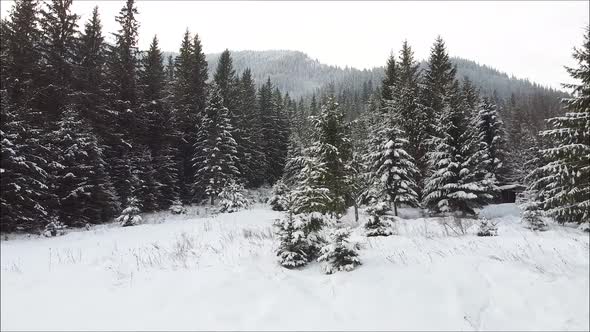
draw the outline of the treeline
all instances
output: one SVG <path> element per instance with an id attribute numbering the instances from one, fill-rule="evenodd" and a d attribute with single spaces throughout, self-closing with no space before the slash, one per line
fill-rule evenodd
<path id="1" fill-rule="evenodd" d="M 79 29 L 79 17 L 71 11 L 72 0 L 53 0 L 41 3 L 36 0 L 16 0 L 7 19 L 1 22 L 1 92 L 2 96 L 1 231 L 35 231 L 52 222 L 74 227 L 106 222 L 123 213 L 147 212 L 208 200 L 212 203 L 224 188 L 256 187 L 279 179 L 285 162 L 288 140 L 287 105 L 293 103 L 268 80 L 257 89 L 250 69 L 236 74 L 229 51 L 223 52 L 212 78 L 208 74 L 208 67 L 198 35 L 184 34 L 177 57 L 164 59 L 155 35 L 148 50 L 140 53 L 137 47 L 139 22 L 135 1 L 128 0 L 115 18 L 119 25 L 112 44 L 106 41 L 98 10 L 94 9 L 91 18 Z"/>
<path id="2" fill-rule="evenodd" d="M 379 96 L 370 100 L 368 110 L 352 123 L 347 122 L 333 92 L 328 92 L 318 114 L 310 117 L 302 128 L 311 128 L 309 132 L 292 130 L 284 180 L 275 185 L 271 204 L 275 210 L 287 210 L 287 215 L 277 225 L 281 244 L 277 252 L 281 264 L 286 267 L 298 267 L 318 258 L 325 243 L 320 231 L 330 218 L 339 219 L 350 206 L 367 205 L 370 218 L 365 225 L 368 236 L 386 236 L 392 234 L 388 215 L 397 215 L 399 206 L 426 208 L 432 215 L 476 216 L 477 210 L 497 197 L 503 185 L 512 184 L 513 177 L 524 178 L 528 186 L 524 218 L 534 230 L 542 230 L 545 226 L 541 214 L 550 216 L 561 222 L 585 223 L 590 216 L 590 38 L 586 34 L 584 46 L 573 53 L 580 67 L 567 69 L 573 77 L 583 83 L 569 86 L 575 95 L 565 100 L 565 114 L 548 120 L 550 128 L 537 134 L 518 127 L 524 125 L 513 105 L 504 113 L 511 123 L 508 134 L 497 105 L 492 98 L 482 96 L 468 79 L 457 80 L 455 67 L 450 61 L 443 41 L 439 36 L 432 47 L 427 67 L 422 73 L 415 60 L 411 47 L 405 42 L 398 57 L 392 55 L 388 60 Z M 334 263 L 341 269 L 358 261 L 340 259 Z M 345 241 L 346 233 L 338 241 Z"/>

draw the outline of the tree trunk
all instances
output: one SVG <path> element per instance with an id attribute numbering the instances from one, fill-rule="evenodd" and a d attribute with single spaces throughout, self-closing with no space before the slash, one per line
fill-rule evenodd
<path id="1" fill-rule="evenodd" d="M 214 204 L 214 200 L 215 200 L 214 196 L 211 196 L 210 199 L 210 205 L 213 206 Z"/>
<path id="2" fill-rule="evenodd" d="M 397 207 L 397 203 L 395 202 L 393 203 L 394 207 L 394 214 L 397 218 L 398 214 Z"/>
<path id="3" fill-rule="evenodd" d="M 359 218 L 358 211 L 358 205 L 355 199 L 354 205 L 355 221 L 356 222 L 358 223 Z"/>

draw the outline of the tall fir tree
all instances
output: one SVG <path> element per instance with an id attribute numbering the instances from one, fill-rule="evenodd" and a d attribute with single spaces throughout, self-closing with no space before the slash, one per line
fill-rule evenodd
<path id="1" fill-rule="evenodd" d="M 405 40 L 400 53 L 398 68 L 397 98 L 395 102 L 393 112 L 398 118 L 400 129 L 404 132 L 408 142 L 406 146 L 407 151 L 418 168 L 418 172 L 413 174 L 414 180 L 417 185 L 417 193 L 420 198 L 424 176 L 427 171 L 427 162 L 426 153 L 428 149 L 426 142 L 429 137 L 427 136 L 429 123 L 428 115 L 424 105 L 421 103 L 419 86 L 420 74 L 419 67 L 415 60 L 413 51 Z"/>
<path id="2" fill-rule="evenodd" d="M 105 222 L 114 216 L 119 207 L 118 200 L 108 174 L 106 174 L 105 165 L 101 150 L 96 137 L 87 123 L 81 119 L 78 111 L 72 106 L 68 106 L 63 113 L 56 130 L 51 133 L 52 146 L 56 152 L 56 156 L 50 165 L 51 177 L 54 183 L 57 205 L 53 207 L 60 222 L 68 226 L 82 226 L 87 223 L 94 224 Z"/>
<path id="3" fill-rule="evenodd" d="M 418 170 L 412 157 L 407 153 L 405 149 L 408 144 L 408 140 L 404 137 L 405 133 L 398 126 L 387 119 L 383 119 L 383 123 L 379 127 L 371 141 L 372 151 L 370 158 L 372 163 L 371 168 L 371 185 L 370 194 L 372 199 L 379 203 L 384 202 L 393 207 L 396 217 L 399 206 L 404 205 L 415 207 L 419 205 L 417 190 L 417 186 L 415 179 Z"/>
<path id="4" fill-rule="evenodd" d="M 41 32 L 39 25 L 40 8 L 38 0 L 18 0 L 14 2 L 6 22 L 5 33 L 2 38 L 6 44 L 6 73 L 5 83 L 7 91 L 7 97 L 11 99 L 16 106 L 24 106 L 28 102 L 28 107 L 32 107 L 31 100 L 34 93 L 35 85 L 40 72 L 40 62 L 41 54 L 38 47 L 41 40 Z M 36 115 L 28 115 L 33 119 Z"/>
<path id="5" fill-rule="evenodd" d="M 40 22 L 43 31 L 40 44 L 42 62 L 38 85 L 39 90 L 37 102 L 44 121 L 55 122 L 59 120 L 62 112 L 71 101 L 72 86 L 73 80 L 75 55 L 77 50 L 77 24 L 78 16 L 71 11 L 72 0 L 52 0 L 45 3 L 46 8 L 42 8 Z"/>
<path id="6" fill-rule="evenodd" d="M 224 187 L 231 182 L 236 180 L 240 176 L 239 171 L 236 165 L 239 161 L 237 157 L 237 145 L 231 134 L 232 131 L 229 112 L 223 105 L 223 99 L 219 88 L 214 83 L 210 88 L 207 106 L 203 115 L 199 133 L 194 147 L 195 155 L 193 160 L 195 169 L 195 173 L 193 189 L 196 201 L 206 196 L 210 201 L 211 205 L 214 205 L 215 200 Z"/>
<path id="7" fill-rule="evenodd" d="M 75 91 L 73 99 L 77 106 L 83 118 L 87 120 L 94 130 L 100 141 L 106 137 L 109 127 L 108 122 L 105 82 L 105 75 L 104 68 L 106 61 L 106 47 L 102 30 L 102 25 L 98 11 L 98 7 L 94 7 L 91 18 L 84 24 L 84 30 L 81 34 L 79 39 L 75 56 L 75 61 L 73 86 Z"/>
<path id="8" fill-rule="evenodd" d="M 129 183 L 130 163 L 133 146 L 140 141 L 141 133 L 145 132 L 145 124 L 141 120 L 138 104 L 137 71 L 138 64 L 137 51 L 137 44 L 139 24 L 136 17 L 138 13 L 134 0 L 127 0 L 116 17 L 119 28 L 114 35 L 115 43 L 110 48 L 107 63 L 107 73 L 106 81 L 108 90 L 107 96 L 110 100 L 108 107 L 110 129 L 105 141 L 107 145 L 106 154 L 109 166 L 109 170 L 115 187 L 120 198 L 125 203 L 130 196 L 131 190 Z"/>
<path id="9" fill-rule="evenodd" d="M 445 106 L 445 102 L 449 90 L 453 84 L 455 77 L 456 69 L 451 63 L 446 48 L 445 43 L 439 35 L 432 46 L 424 75 L 421 96 L 422 103 L 425 107 L 427 123 L 425 129 L 428 134 L 435 135 L 436 121 L 441 115 Z"/>
<path id="10" fill-rule="evenodd" d="M 385 107 L 387 103 L 393 100 L 395 95 L 398 78 L 398 65 L 395 58 L 393 52 L 388 59 L 386 64 L 385 71 L 385 76 L 382 81 L 381 92 L 381 104 Z"/>
<path id="11" fill-rule="evenodd" d="M 2 231 L 10 232 L 17 230 L 33 231 L 43 227 L 48 220 L 48 213 L 44 202 L 45 194 L 48 188 L 46 184 L 48 176 L 46 170 L 46 160 L 37 155 L 33 146 L 39 143 L 39 131 L 32 128 L 24 115 L 29 110 L 15 104 L 10 99 L 6 91 L 2 90 L 0 94 L 1 109 L 0 134 L 2 138 L 0 172 L 2 179 L 0 183 L 0 227 Z"/>
<path id="12" fill-rule="evenodd" d="M 448 90 L 444 108 L 439 121 L 438 133 L 431 141 L 432 150 L 428 152 L 430 171 L 425 183 L 423 203 L 432 213 L 460 213 L 464 215 L 475 215 L 475 209 L 481 207 L 483 203 L 492 198 L 489 188 L 488 177 L 482 175 L 482 150 L 478 149 L 479 145 L 476 137 L 470 129 L 467 109 L 457 81 Z"/>
<path id="13" fill-rule="evenodd" d="M 194 178 L 194 171 L 193 164 L 194 152 L 193 148 L 201 121 L 201 116 L 205 109 L 207 94 L 207 64 L 200 40 L 197 34 L 192 38 L 188 29 L 184 35 L 178 55 L 174 62 L 173 100 L 176 126 L 179 132 L 178 147 L 179 151 L 178 160 L 179 186 L 181 198 L 186 203 L 191 202 L 193 195 L 192 190 Z"/>
<path id="14" fill-rule="evenodd" d="M 503 122 L 495 105 L 487 98 L 483 98 L 481 102 L 478 106 L 478 111 L 475 120 L 475 126 L 480 147 L 483 151 L 483 165 L 485 168 L 486 174 L 491 175 L 492 186 L 495 187 L 499 185 L 506 184 L 507 180 L 507 172 L 505 168 L 504 161 L 506 157 L 505 142 L 505 134 Z"/>
<path id="15" fill-rule="evenodd" d="M 266 157 L 262 148 L 264 140 L 263 133 L 263 125 L 259 111 L 256 98 L 256 87 L 250 69 L 245 69 L 239 81 L 239 106 L 242 115 L 240 121 L 242 130 L 241 133 L 243 153 L 241 162 L 245 164 L 243 168 L 243 176 L 246 182 L 249 187 L 258 187 L 263 184 L 265 176 Z"/>
<path id="16" fill-rule="evenodd" d="M 142 66 L 139 76 L 139 84 L 142 92 L 141 112 L 146 120 L 146 131 L 143 141 L 151 152 L 151 156 L 154 164 L 153 171 L 158 194 L 155 198 L 154 208 L 165 209 L 169 208 L 175 200 L 179 198 L 178 177 L 178 172 L 175 161 L 178 151 L 176 147 L 176 131 L 172 109 L 167 96 L 166 73 L 163 63 L 163 57 L 158 45 L 158 41 L 155 36 L 142 62 Z M 144 207 L 150 208 L 149 204 L 144 203 Z"/>
<path id="17" fill-rule="evenodd" d="M 550 146 L 540 152 L 546 162 L 539 170 L 544 176 L 539 180 L 544 184 L 544 209 L 559 222 L 575 222 L 580 223 L 587 222 L 590 217 L 590 60 L 590 27 L 586 27 L 583 46 L 579 48 L 574 48 L 573 57 L 578 63 L 578 67 L 566 68 L 571 77 L 581 83 L 563 85 L 573 90 L 573 96 L 564 100 L 566 113 L 562 116 L 549 119 L 550 129 L 541 132 L 541 136 L 548 140 Z"/>
<path id="18" fill-rule="evenodd" d="M 314 143 L 310 146 L 309 151 L 310 155 L 319 163 L 325 165 L 325 172 L 320 179 L 322 186 L 328 189 L 328 195 L 329 201 L 326 208 L 331 214 L 344 214 L 350 202 L 351 186 L 351 171 L 349 162 L 352 157 L 352 144 L 350 140 L 350 130 L 349 125 L 344 122 L 344 116 L 338 105 L 335 101 L 333 97 L 328 97 L 326 104 L 322 105 L 320 115 L 313 120 L 314 124 Z"/>

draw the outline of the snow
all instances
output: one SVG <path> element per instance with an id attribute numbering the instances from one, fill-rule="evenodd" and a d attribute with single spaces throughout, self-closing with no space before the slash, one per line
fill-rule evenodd
<path id="1" fill-rule="evenodd" d="M 60 237 L 14 236 L 0 243 L 1 270 L 0 297 L 0 330 L 550 330 L 589 330 L 589 236 L 577 229 L 550 224 L 547 232 L 531 232 L 520 223 L 519 210 L 513 203 L 485 207 L 480 213 L 498 225 L 498 237 L 476 237 L 477 222 L 465 221 L 466 235 L 456 235 L 441 225 L 444 219 L 424 218 L 418 209 L 401 209 L 397 228 L 400 235 L 372 238 L 362 237 L 362 226 L 353 222 L 351 210 L 343 221 L 354 229 L 350 240 L 360 244 L 359 258 L 363 264 L 351 271 L 325 275 L 317 262 L 298 270 L 281 268 L 274 253 L 277 243 L 272 234 L 272 222 L 282 214 L 258 203 L 249 209 L 229 214 L 214 214 L 212 207 L 188 207 L 185 215 L 163 212 L 144 215 L 144 225 L 123 228 L 115 224 L 97 226 L 88 231 L 78 229 Z M 361 222 L 368 217 L 361 213 Z"/>

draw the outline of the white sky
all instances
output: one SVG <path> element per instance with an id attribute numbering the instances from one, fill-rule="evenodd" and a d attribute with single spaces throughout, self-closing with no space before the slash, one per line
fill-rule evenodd
<path id="1" fill-rule="evenodd" d="M 158 35 L 162 50 L 177 51 L 185 29 L 199 33 L 206 53 L 220 52 L 226 48 L 233 50 L 256 50 L 279 49 L 300 50 L 326 64 L 367 68 L 383 65 L 392 49 L 397 53 L 404 39 L 408 40 L 418 59 L 425 59 L 436 36 L 441 34 L 451 55 L 471 59 L 516 76 L 554 87 L 570 80 L 562 65 L 574 65 L 571 55 L 572 47 L 581 45 L 584 28 L 589 22 L 589 1 L 484 1 L 458 2 L 330 1 L 319 2 L 303 1 L 276 2 L 264 1 L 138 1 L 140 24 L 140 48 L 146 48 L 154 34 Z M 74 9 L 82 18 L 81 27 L 95 5 L 99 6 L 105 31 L 112 32 L 117 28 L 114 17 L 125 1 L 88 1 L 74 0 Z M 13 2 L 4 0 L 1 3 L 2 18 L 6 16 Z"/>

